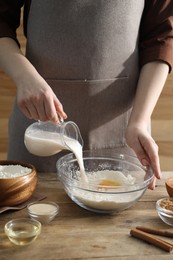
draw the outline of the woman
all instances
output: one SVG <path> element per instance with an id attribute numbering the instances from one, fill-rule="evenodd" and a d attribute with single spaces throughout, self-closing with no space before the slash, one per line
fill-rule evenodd
<path id="1" fill-rule="evenodd" d="M 160 170 L 158 148 L 148 130 L 152 113 L 173 63 L 173 4 L 171 0 L 149 0 L 143 1 L 133 0 L 129 1 L 125 0 L 83 0 L 25 1 L 14 1 L 0 0 L 0 64 L 3 69 L 15 82 L 17 89 L 17 95 L 16 100 L 9 124 L 9 149 L 8 158 L 27 160 L 35 165 L 39 171 L 54 171 L 57 158 L 57 155 L 47 158 L 36 157 L 28 153 L 23 143 L 24 130 L 34 121 L 38 119 L 42 121 L 51 120 L 57 123 L 60 117 L 76 122 L 80 129 L 85 144 L 84 149 L 101 149 L 129 153 L 133 150 L 143 165 L 152 164 L 156 177 L 160 178 Z M 25 5 L 25 33 L 27 37 L 26 57 L 20 52 L 15 32 L 19 25 L 20 8 Z"/>

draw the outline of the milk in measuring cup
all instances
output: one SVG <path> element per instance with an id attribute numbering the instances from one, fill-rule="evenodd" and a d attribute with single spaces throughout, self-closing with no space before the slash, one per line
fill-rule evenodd
<path id="1" fill-rule="evenodd" d="M 63 150 L 69 150 L 73 152 L 78 162 L 80 169 L 81 177 L 86 183 L 87 181 L 87 177 L 85 173 L 83 159 L 83 153 L 82 146 L 79 142 L 78 140 L 69 137 L 65 135 L 62 136 L 62 133 L 60 133 L 48 131 L 37 130 L 37 131 L 33 130 L 27 131 L 26 129 L 24 141 L 26 147 L 29 152 L 35 155 L 40 156 L 49 156 L 54 155 L 58 153 Z"/>

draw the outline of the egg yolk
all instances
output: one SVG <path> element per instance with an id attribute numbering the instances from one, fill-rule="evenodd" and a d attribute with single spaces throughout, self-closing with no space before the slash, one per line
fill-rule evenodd
<path id="1" fill-rule="evenodd" d="M 121 186 L 121 183 L 109 180 L 103 180 L 98 184 L 101 186 Z"/>

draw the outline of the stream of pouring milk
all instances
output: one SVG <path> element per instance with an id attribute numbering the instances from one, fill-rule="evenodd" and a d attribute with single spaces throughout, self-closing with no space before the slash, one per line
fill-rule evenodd
<path id="1" fill-rule="evenodd" d="M 25 133 L 25 145 L 30 153 L 31 153 L 38 156 L 48 156 L 56 154 L 62 150 L 71 150 L 74 154 L 78 162 L 80 169 L 81 178 L 84 182 L 88 182 L 88 179 L 85 173 L 83 158 L 82 146 L 77 140 L 70 138 L 66 136 L 63 137 L 64 141 L 64 144 L 60 135 L 61 134 L 49 132 L 35 132 L 34 135 L 27 133 Z"/>

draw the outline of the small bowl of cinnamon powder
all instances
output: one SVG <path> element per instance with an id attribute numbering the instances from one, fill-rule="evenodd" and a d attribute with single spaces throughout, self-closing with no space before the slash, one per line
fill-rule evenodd
<path id="1" fill-rule="evenodd" d="M 163 222 L 171 226 L 173 226 L 173 197 L 167 197 L 169 198 L 165 198 L 159 199 L 156 203 L 156 209 L 159 216 Z"/>

